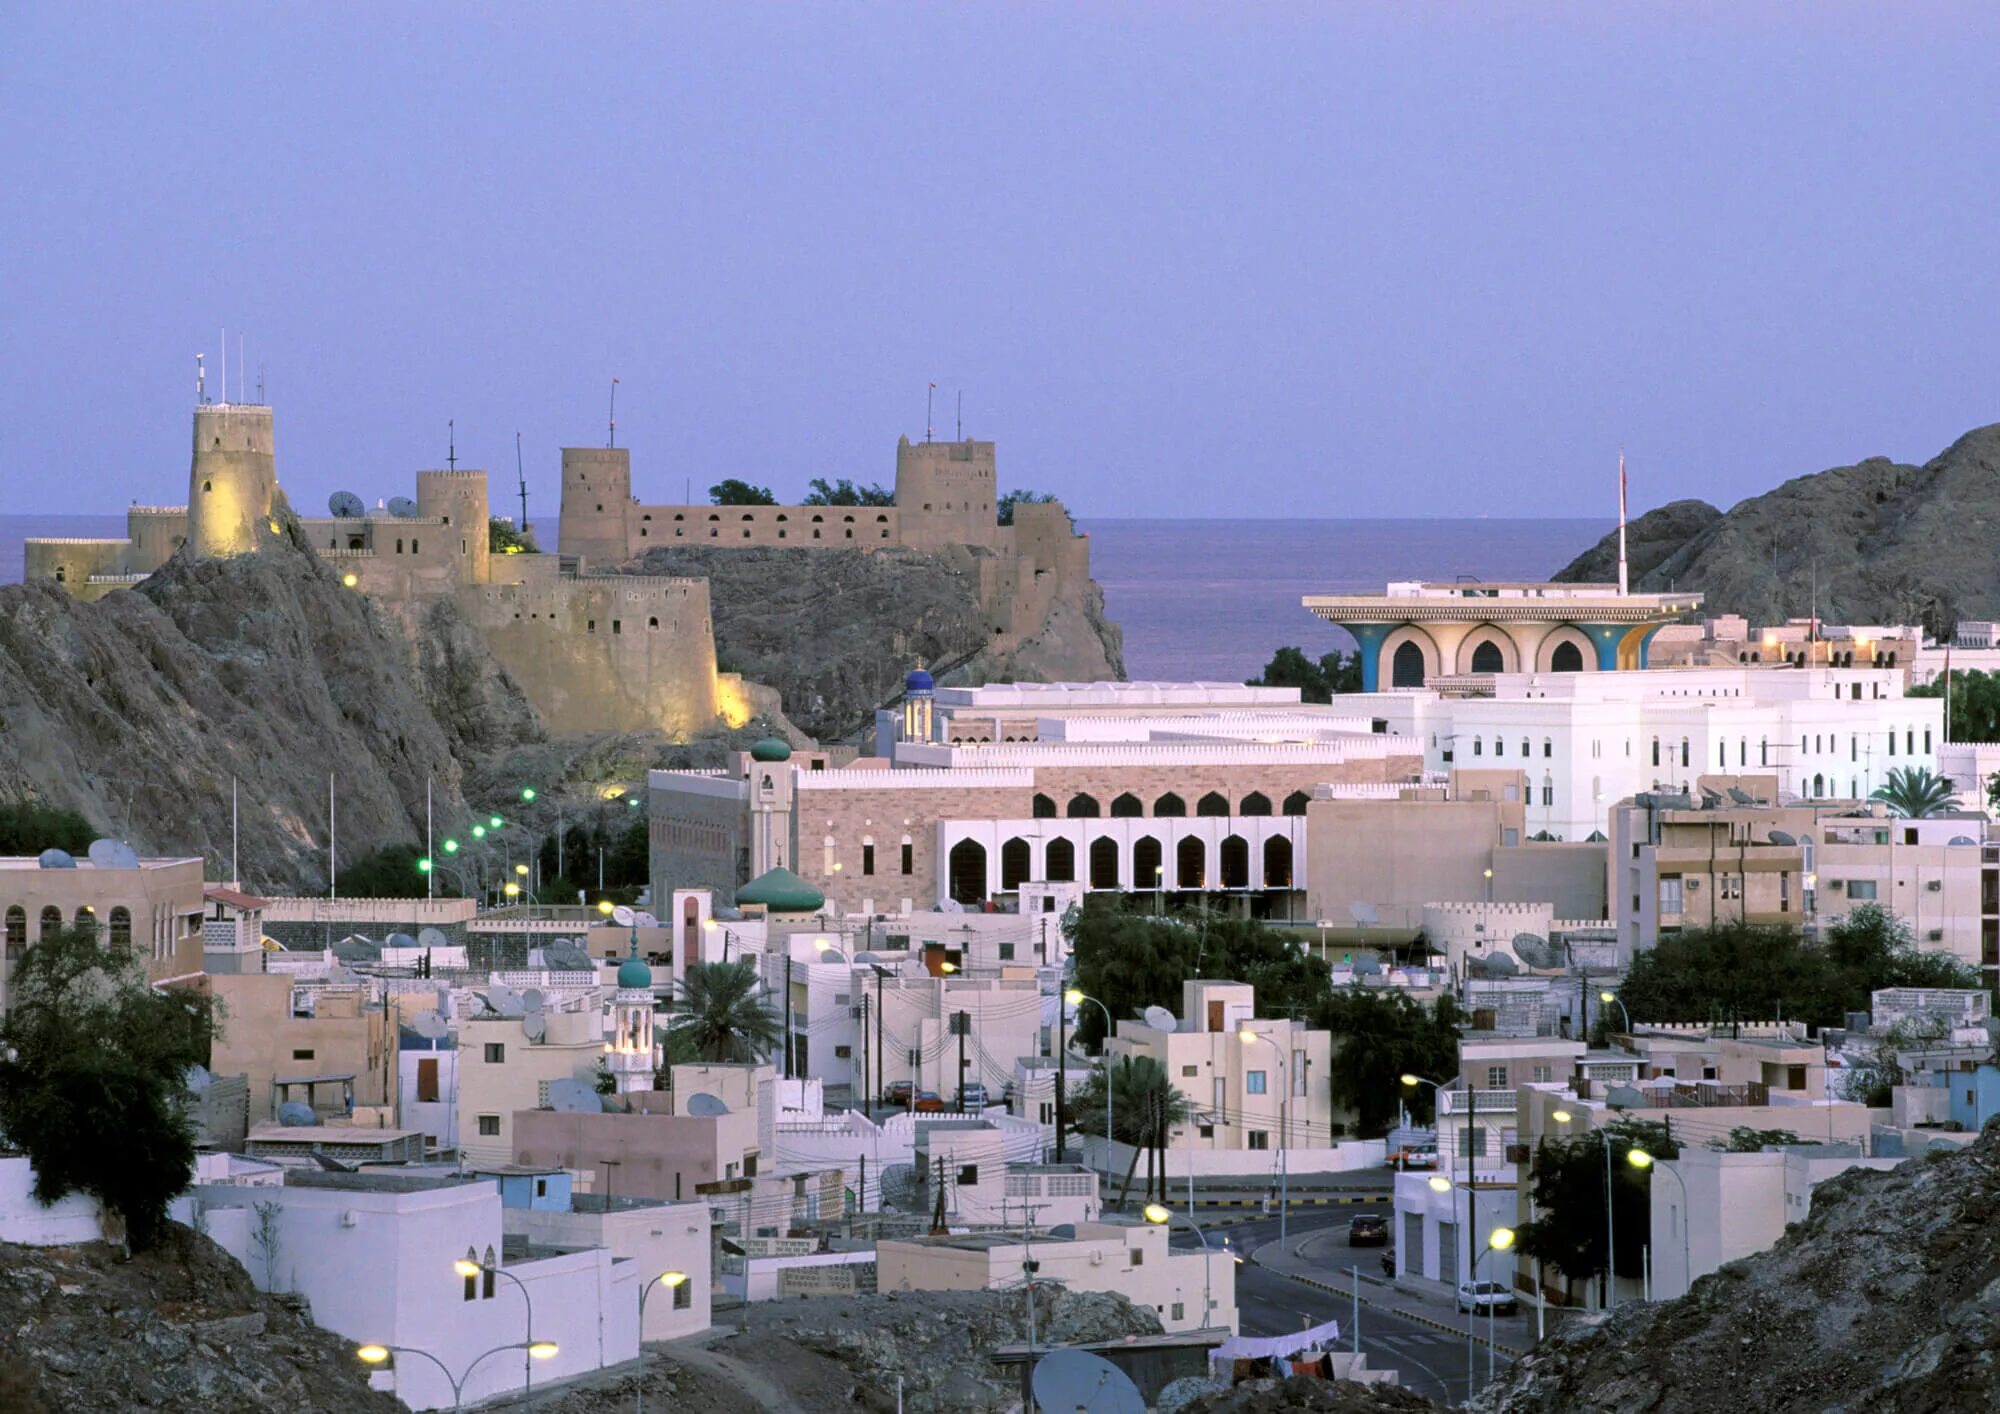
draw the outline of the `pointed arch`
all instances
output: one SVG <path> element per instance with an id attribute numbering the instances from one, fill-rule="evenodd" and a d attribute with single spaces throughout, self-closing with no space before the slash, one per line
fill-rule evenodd
<path id="1" fill-rule="evenodd" d="M 1227 817 L 1231 812 L 1228 798 L 1220 792 L 1210 791 L 1200 797 L 1196 806 L 1196 815 L 1203 817 Z"/>
<path id="2" fill-rule="evenodd" d="M 1155 800 L 1152 814 L 1156 817 L 1171 818 L 1181 818 L 1187 815 L 1185 801 L 1179 794 L 1170 791 L 1163 794 Z"/>
<path id="3" fill-rule="evenodd" d="M 1184 890 L 1207 888 L 1206 872 L 1207 852 L 1205 843 L 1197 836 L 1190 835 L 1182 838 L 1176 846 L 1176 859 L 1175 878 L 1177 887 Z"/>
<path id="4" fill-rule="evenodd" d="M 1042 819 L 1047 818 L 1056 818 L 1058 814 L 1056 803 L 1053 798 L 1046 794 L 1038 792 L 1032 797 L 1032 818 Z"/>
<path id="5" fill-rule="evenodd" d="M 1309 793 L 1302 791 L 1294 791 L 1285 798 L 1282 813 L 1287 816 L 1305 816 L 1310 800 Z"/>
<path id="6" fill-rule="evenodd" d="M 1163 852 L 1160 840 L 1150 835 L 1139 838 L 1133 845 L 1133 872 L 1130 886 L 1137 891 L 1164 886 L 1163 861 Z"/>
<path id="7" fill-rule="evenodd" d="M 1221 887 L 1225 889 L 1244 889 L 1249 887 L 1250 853 L 1247 840 L 1240 835 L 1230 834 L 1221 841 L 1218 852 L 1218 870 Z"/>
<path id="8" fill-rule="evenodd" d="M 122 905 L 112 907 L 109 916 L 109 945 L 113 951 L 129 951 L 132 944 L 132 920 L 130 910 Z"/>
<path id="9" fill-rule="evenodd" d="M 1574 643 L 1563 642 L 1555 645 L 1550 656 L 1550 671 L 1559 673 L 1580 672 L 1584 670 L 1584 662 L 1581 652 Z"/>
<path id="10" fill-rule="evenodd" d="M 1240 816 L 1253 817 L 1269 817 L 1273 814 L 1272 803 L 1269 796 L 1260 791 L 1252 791 L 1239 802 L 1237 812 Z"/>
<path id="11" fill-rule="evenodd" d="M 1000 854 L 1000 887 L 1002 892 L 1012 892 L 1029 879 L 1032 872 L 1032 850 L 1027 841 L 1019 837 L 1011 837 L 1002 844 Z"/>
<path id="12" fill-rule="evenodd" d="M 964 904 L 980 902 L 986 897 L 987 851 L 977 840 L 962 840 L 950 849 L 947 860 L 947 880 L 949 896 L 953 901 Z"/>
<path id="13" fill-rule="evenodd" d="M 1065 811 L 1067 818 L 1098 818 L 1101 812 L 1099 803 L 1095 797 L 1087 793 L 1078 793 L 1069 800 Z"/>
<path id="14" fill-rule="evenodd" d="M 1074 843 L 1066 838 L 1056 838 L 1048 844 L 1045 856 L 1045 879 L 1051 882 L 1073 882 L 1076 877 L 1076 849 Z"/>
<path id="15" fill-rule="evenodd" d="M 1421 688 L 1425 681 L 1425 661 L 1422 649 L 1412 640 L 1407 640 L 1395 649 L 1391 662 L 1391 686 L 1395 688 Z"/>
<path id="16" fill-rule="evenodd" d="M 1265 888 L 1290 888 L 1292 883 L 1293 852 L 1290 840 L 1282 836 L 1274 836 L 1267 839 L 1263 846 L 1263 875 Z"/>
<path id="17" fill-rule="evenodd" d="M 1119 867 L 1119 854 L 1117 841 L 1109 837 L 1099 837 L 1091 842 L 1088 853 L 1089 865 L 1089 885 L 1091 889 L 1114 890 L 1120 887 Z"/>
<path id="18" fill-rule="evenodd" d="M 1135 795 L 1130 792 L 1124 792 L 1115 797 L 1111 804 L 1110 815 L 1114 818 L 1138 818 L 1143 816 L 1144 812 L 1143 802 Z"/>

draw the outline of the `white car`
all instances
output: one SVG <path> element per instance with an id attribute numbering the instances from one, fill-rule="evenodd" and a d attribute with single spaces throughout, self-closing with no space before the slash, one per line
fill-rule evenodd
<path id="1" fill-rule="evenodd" d="M 1512 1315 L 1518 1310 L 1517 1298 L 1511 1289 L 1495 1281 L 1461 1282 L 1457 1288 L 1457 1310 L 1464 1313 Z"/>

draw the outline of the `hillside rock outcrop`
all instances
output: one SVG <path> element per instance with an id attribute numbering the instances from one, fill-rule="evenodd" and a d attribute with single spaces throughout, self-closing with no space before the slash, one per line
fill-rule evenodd
<path id="1" fill-rule="evenodd" d="M 2000 528 L 2000 424 L 1972 430 L 1921 467 L 1879 458 L 1796 478 L 1720 513 L 1698 501 L 1677 502 L 1641 517 L 1628 528 L 1633 589 L 1702 591 L 1705 615 L 1740 613 L 1755 626 L 1808 615 L 1816 602 L 1821 619 L 1838 624 L 1921 624 L 1934 633 L 1947 632 L 1959 618 L 2000 618 L 2000 559 L 1992 549 Z M 1615 531 L 1554 576 L 1558 581 L 1615 580 Z"/>

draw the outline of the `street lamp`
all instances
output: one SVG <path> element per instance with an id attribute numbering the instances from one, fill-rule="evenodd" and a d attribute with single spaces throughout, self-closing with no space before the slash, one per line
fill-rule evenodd
<path id="1" fill-rule="evenodd" d="M 531 802 L 536 799 L 537 793 L 533 787 L 524 787 L 521 792 L 521 797 L 524 802 Z"/>
<path id="2" fill-rule="evenodd" d="M 1247 1045 L 1259 1041 L 1271 1044 L 1278 1056 L 1281 1078 L 1284 1089 L 1281 1095 L 1279 1160 L 1280 1174 L 1280 1196 L 1279 1205 L 1281 1250 L 1287 1236 L 1288 1184 L 1288 1114 L 1290 1087 L 1288 1057 L 1276 1041 L 1245 1026 L 1238 1031 L 1239 1038 Z"/>
<path id="3" fill-rule="evenodd" d="M 639 1340 L 641 1351 L 641 1376 L 635 1395 L 635 1414 L 643 1414 L 643 1358 L 645 1305 L 650 1292 L 655 1286 L 663 1285 L 669 1288 L 677 1288 L 689 1280 L 688 1274 L 678 1270 L 667 1270 L 652 1278 L 642 1289 L 639 1304 L 640 1316 Z"/>
<path id="4" fill-rule="evenodd" d="M 1602 989 L 1599 993 L 1600 1002 L 1607 1005 L 1615 1003 L 1619 1008 L 1624 1021 L 1627 1032 L 1631 1031 L 1632 1025 L 1629 1013 L 1621 999 L 1614 992 Z"/>
<path id="5" fill-rule="evenodd" d="M 504 1277 L 519 1287 L 523 1295 L 526 1319 L 526 1338 L 519 1346 L 524 1349 L 524 1389 L 532 1389 L 532 1358 L 547 1358 L 555 1353 L 555 1345 L 546 1343 L 548 1355 L 534 1356 L 538 1344 L 533 1337 L 532 1299 L 527 1287 L 518 1277 L 493 1263 L 480 1263 L 468 1249 L 468 1256 L 453 1262 L 453 1269 L 461 1278 L 472 1279 L 484 1273 Z"/>
<path id="6" fill-rule="evenodd" d="M 1505 1252 L 1513 1247 L 1516 1237 L 1515 1230 L 1505 1226 L 1497 1226 L 1489 1235 L 1488 1242 L 1475 1258 L 1473 1275 L 1475 1295 L 1479 1294 L 1478 1273 L 1478 1264 L 1488 1251 Z M 1496 1301 L 1488 1302 L 1488 1374 L 1487 1383 L 1490 1387 L 1495 1375 L 1494 1318 Z M 1468 1385 L 1471 1379 L 1472 1361 L 1468 1356 Z M 1471 1323 L 1469 1319 L 1468 1334 L 1470 1338 Z"/>
<path id="7" fill-rule="evenodd" d="M 357 1348 L 356 1357 L 366 1364 L 379 1367 L 388 1361 L 392 1352 L 420 1356 L 431 1361 L 445 1377 L 452 1390 L 454 1411 L 463 1410 L 463 1386 L 476 1366 L 488 1356 L 517 1348 L 525 1349 L 528 1359 L 552 1360 L 560 1351 L 554 1342 L 517 1343 L 503 1344 L 483 1352 L 469 1363 L 461 1374 L 455 1378 L 441 1360 L 429 1352 L 418 1348 L 393 1344 L 366 1344 Z"/>
<path id="8" fill-rule="evenodd" d="M 1108 1042 L 1111 1037 L 1113 1022 L 1111 1015 L 1103 1003 L 1078 989 L 1073 988 L 1065 991 L 1063 999 L 1068 1005 L 1080 1007 L 1085 1001 L 1098 1007 L 1106 1021 L 1105 1045 L 1100 1048 L 1103 1054 L 1106 1097 L 1106 1133 L 1105 1162 L 1106 1182 L 1108 1188 L 1113 1165 L 1112 1146 L 1114 1142 L 1112 1059 L 1108 1052 Z"/>
<path id="9" fill-rule="evenodd" d="M 1427 1086 L 1434 1091 L 1434 1129 L 1442 1141 L 1441 1110 L 1446 1087 L 1438 1082 L 1410 1073 L 1404 1073 L 1399 1078 L 1404 1088 L 1413 1089 L 1419 1086 Z M 1450 1157 L 1450 1178 L 1445 1180 L 1434 1174 L 1429 1181 L 1430 1188 L 1438 1192 L 1447 1192 L 1457 1187 L 1457 1146 L 1453 1145 Z M 1470 1188 L 1469 1182 L 1466 1186 L 1467 1196 L 1466 1225 L 1470 1224 L 1472 1218 Z M 1457 1239 L 1455 1230 L 1454 1241 L 1454 1268 L 1457 1264 L 1456 1252 Z M 1458 1226 L 1454 1213 L 1454 1229 Z M 1468 1237 L 1467 1246 L 1468 1254 L 1470 1250 Z"/>
<path id="10" fill-rule="evenodd" d="M 1655 1158 L 1649 1151 L 1635 1147 L 1628 1154 L 1628 1161 L 1636 1167 L 1672 1177 L 1680 1189 L 1683 1209 L 1679 1225 L 1681 1230 L 1683 1250 L 1683 1294 L 1692 1284 L 1692 1277 L 1688 1227 L 1688 1209 L 1691 1205 L 1691 1199 L 1682 1176 L 1674 1169 L 1657 1168 Z"/>
<path id="11" fill-rule="evenodd" d="M 1205 1233 L 1194 1220 L 1191 1213 L 1182 1220 L 1200 1238 L 1204 1251 L 1204 1305 L 1199 1329 L 1206 1329 L 1209 1324 L 1212 1301 L 1209 1272 L 1209 1258 L 1213 1251 Z M 1155 1203 L 1146 1205 L 1141 1211 L 1147 1222 L 1170 1227 L 1174 1214 L 1171 1209 L 1161 1204 Z"/>

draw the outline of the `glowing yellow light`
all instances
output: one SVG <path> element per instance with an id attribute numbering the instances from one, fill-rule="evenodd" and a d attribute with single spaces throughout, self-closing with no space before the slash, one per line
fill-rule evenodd
<path id="1" fill-rule="evenodd" d="M 453 1270 L 461 1277 L 469 1278 L 478 1276 L 482 1269 L 478 1263 L 469 1259 L 459 1259 L 453 1263 Z"/>
<path id="2" fill-rule="evenodd" d="M 1400 1076 L 1400 1083 L 1406 1087 L 1414 1087 L 1420 1083 L 1419 1078 L 1413 1074 L 1405 1073 Z"/>
<path id="3" fill-rule="evenodd" d="M 1147 1204 L 1142 1211 L 1144 1216 L 1148 1222 L 1156 1224 L 1165 1224 L 1169 1222 L 1171 1214 L 1169 1209 L 1159 1204 Z"/>
<path id="4" fill-rule="evenodd" d="M 522 863 L 514 866 L 516 875 L 525 876 L 529 873 L 529 865 Z"/>
<path id="5" fill-rule="evenodd" d="M 940 973 L 949 974 L 955 973 L 958 969 L 957 965 L 948 961 L 940 963 Z"/>
<path id="6" fill-rule="evenodd" d="M 688 1276 L 684 1271 L 670 1270 L 662 1274 L 660 1279 L 663 1284 L 669 1287 L 676 1287 L 688 1281 Z"/>
<path id="7" fill-rule="evenodd" d="M 1433 1175 L 1427 1181 L 1429 1187 L 1434 1191 L 1441 1193 L 1449 1192 L 1453 1186 L 1451 1178 L 1440 1175 Z"/>
<path id="8" fill-rule="evenodd" d="M 275 535 L 280 533 L 280 528 L 279 524 L 274 518 L 266 522 L 271 533 Z"/>
<path id="9" fill-rule="evenodd" d="M 348 572 L 342 576 L 342 582 L 345 587 L 354 588 L 358 583 L 358 576 L 352 572 Z"/>
<path id="10" fill-rule="evenodd" d="M 510 880 L 505 886 L 504 893 L 510 898 L 516 896 L 520 893 L 520 886 Z"/>
<path id="11" fill-rule="evenodd" d="M 1240 1029 L 1238 1033 L 1239 1039 L 1246 1043 L 1254 1042 L 1257 1038 L 1257 1033 L 1250 1028 L 1246 1027 Z"/>
<path id="12" fill-rule="evenodd" d="M 614 905 L 608 898 L 600 901 L 597 907 L 600 914 L 607 916 L 613 912 Z"/>
<path id="13" fill-rule="evenodd" d="M 1616 1000 L 1614 993 L 1608 990 L 1599 992 L 1600 1001 L 1607 1003 L 1612 1002 Z"/>
<path id="14" fill-rule="evenodd" d="M 1498 1251 L 1504 1251 L 1512 1247 L 1517 1236 L 1513 1229 L 1502 1226 L 1494 1229 L 1489 1236 L 1489 1248 Z"/>
<path id="15" fill-rule="evenodd" d="M 365 1363 L 374 1364 L 379 1364 L 389 1359 L 390 1351 L 384 1346 L 371 1344 L 359 1347 L 356 1352 L 357 1357 Z"/>
<path id="16" fill-rule="evenodd" d="M 1069 989 L 1064 992 L 1064 1000 L 1071 1006 L 1081 1005 L 1087 998 L 1079 989 Z"/>
<path id="17" fill-rule="evenodd" d="M 1654 1162 L 1653 1156 L 1643 1149 L 1633 1148 L 1628 1152 L 1627 1159 L 1632 1166 L 1643 1170 L 1649 1168 Z"/>
<path id="18" fill-rule="evenodd" d="M 555 1357 L 560 1352 L 557 1344 L 553 1342 L 536 1342 L 528 1345 L 528 1354 L 533 1358 L 539 1360 L 547 1360 Z"/>
<path id="19" fill-rule="evenodd" d="M 1551 1117 L 1556 1123 L 1563 1124 L 1569 1123 L 1573 1117 L 1567 1110 L 1559 1108 L 1551 1112 Z"/>

